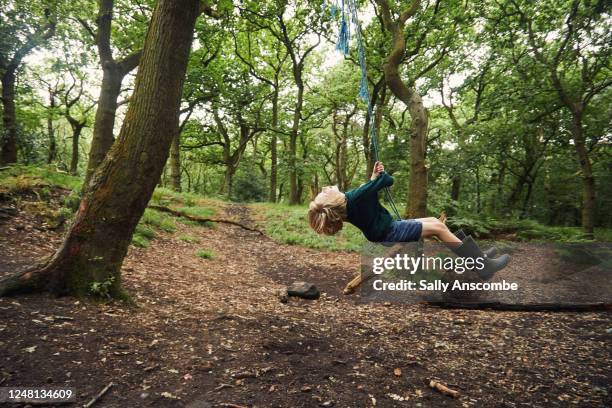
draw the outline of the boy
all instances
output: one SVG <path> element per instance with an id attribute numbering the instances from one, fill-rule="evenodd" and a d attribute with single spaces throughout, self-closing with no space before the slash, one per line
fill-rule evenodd
<path id="1" fill-rule="evenodd" d="M 359 228 L 368 240 L 374 242 L 406 242 L 417 241 L 421 238 L 436 237 L 448 245 L 451 250 L 461 257 L 483 258 L 484 268 L 477 271 L 481 278 L 485 280 L 491 279 L 496 272 L 504 268 L 508 263 L 510 259 L 509 255 L 505 254 L 497 258 L 490 258 L 494 250 L 483 252 L 470 236 L 459 235 L 462 239 L 452 233 L 444 223 L 434 217 L 394 221 L 391 215 L 380 203 L 378 199 L 378 191 L 393 184 L 394 179 L 384 171 L 384 165 L 380 162 L 376 162 L 370 181 L 363 185 L 346 193 L 340 192 L 336 186 L 324 187 L 310 204 L 308 213 L 309 223 L 312 229 L 319 234 L 333 235 L 342 229 L 345 220 Z"/>

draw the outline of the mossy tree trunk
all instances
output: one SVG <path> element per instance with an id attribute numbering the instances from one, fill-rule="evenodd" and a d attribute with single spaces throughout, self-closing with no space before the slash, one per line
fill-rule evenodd
<path id="1" fill-rule="evenodd" d="M 397 18 L 393 18 L 388 0 L 375 0 L 381 11 L 383 24 L 385 29 L 391 36 L 391 50 L 383 65 L 386 84 L 393 94 L 407 106 L 412 120 L 410 131 L 410 165 L 409 198 L 405 216 L 412 218 L 425 217 L 427 208 L 427 169 L 425 161 L 428 123 L 428 114 L 421 97 L 416 90 L 413 83 L 404 83 L 399 71 L 399 67 L 403 60 L 406 53 L 406 40 L 404 30 L 406 21 L 416 13 L 420 6 L 420 0 L 414 0 L 409 8 L 403 10 Z"/>
<path id="2" fill-rule="evenodd" d="M 199 12 L 199 0 L 159 0 L 156 4 L 146 38 L 140 68 L 136 78 L 134 93 L 118 138 L 92 176 L 89 189 L 85 192 L 74 220 L 61 246 L 54 255 L 43 264 L 0 281 L 0 296 L 35 290 L 47 290 L 59 294 L 87 295 L 93 282 L 111 282 L 107 292 L 112 296 L 121 295 L 120 270 L 135 228 L 149 201 L 167 158 L 172 138 L 176 135 L 182 88 L 195 22 Z"/>

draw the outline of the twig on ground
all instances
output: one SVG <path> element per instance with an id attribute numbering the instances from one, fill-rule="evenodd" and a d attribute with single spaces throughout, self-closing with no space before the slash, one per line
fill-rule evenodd
<path id="1" fill-rule="evenodd" d="M 439 382 L 434 380 L 430 380 L 429 385 L 432 388 L 438 391 L 443 394 L 450 396 L 454 398 L 458 398 L 460 394 L 458 391 L 450 389 L 443 384 Z"/>
<path id="2" fill-rule="evenodd" d="M 113 382 L 110 382 L 95 396 L 86 404 L 82 407 L 84 408 L 88 408 L 92 406 L 110 389 L 114 384 Z"/>
<path id="3" fill-rule="evenodd" d="M 214 391 L 218 391 L 227 388 L 234 388 L 234 386 L 230 384 L 221 383 L 218 387 L 214 388 Z"/>

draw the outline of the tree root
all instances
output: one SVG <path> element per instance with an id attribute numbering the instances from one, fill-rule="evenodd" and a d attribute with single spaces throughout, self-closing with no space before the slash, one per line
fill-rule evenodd
<path id="1" fill-rule="evenodd" d="M 265 233 L 258 229 L 250 227 L 235 221 L 223 219 L 218 219 L 208 218 L 190 215 L 186 213 L 172 209 L 168 207 L 156 205 L 149 205 L 148 208 L 167 213 L 171 214 L 178 217 L 183 217 L 196 222 L 203 223 L 213 222 L 214 223 L 224 223 L 233 225 L 238 226 L 244 229 L 252 232 L 256 232 L 262 235 L 265 235 Z"/>
<path id="2" fill-rule="evenodd" d="M 45 290 L 45 281 L 44 276 L 47 276 L 46 262 L 26 267 L 25 269 L 0 279 L 0 297 L 4 297 L 36 292 L 41 292 Z"/>

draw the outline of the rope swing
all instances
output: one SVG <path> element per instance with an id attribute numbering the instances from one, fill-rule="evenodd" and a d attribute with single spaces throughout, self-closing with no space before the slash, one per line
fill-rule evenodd
<path id="1" fill-rule="evenodd" d="M 360 86 L 358 95 L 364 101 L 367 106 L 367 118 L 369 119 L 371 140 L 370 150 L 372 151 L 374 162 L 379 161 L 379 149 L 376 129 L 373 116 L 373 107 L 371 101 L 368 85 L 366 61 L 365 49 L 362 40 L 361 28 L 357 14 L 357 8 L 354 0 L 341 0 L 341 6 L 338 5 L 338 0 L 330 6 L 330 15 L 335 19 L 338 13 L 341 12 L 340 21 L 340 26 L 336 49 L 344 54 L 345 56 L 349 54 L 349 45 L 351 37 L 351 21 L 353 25 L 356 41 L 358 56 L 358 60 L 361 71 L 361 75 Z M 385 200 L 391 208 L 397 220 L 402 219 L 388 187 L 383 188 Z"/>

